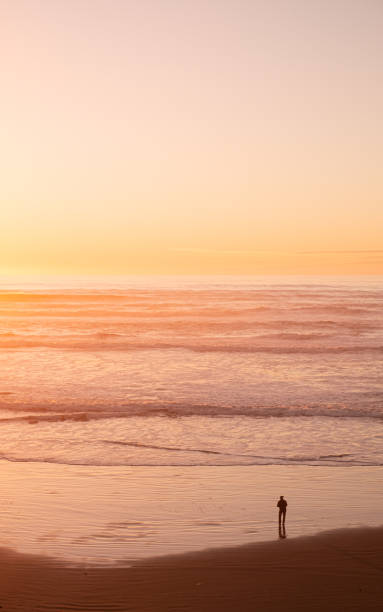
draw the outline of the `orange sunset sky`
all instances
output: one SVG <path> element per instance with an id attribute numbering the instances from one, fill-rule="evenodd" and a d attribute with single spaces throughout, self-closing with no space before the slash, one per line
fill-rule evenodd
<path id="1" fill-rule="evenodd" d="M 0 273 L 210 273 L 332 273 L 383 274 L 383 119 L 383 2 L 377 0 L 4 0 L 0 2 L 1 121 L 1 218 Z"/>

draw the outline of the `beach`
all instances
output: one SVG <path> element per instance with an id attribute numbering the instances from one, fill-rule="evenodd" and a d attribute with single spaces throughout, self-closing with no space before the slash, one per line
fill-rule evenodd
<path id="1" fill-rule="evenodd" d="M 0 465 L 0 546 L 23 553 L 58 559 L 76 566 L 128 566 L 140 560 L 269 541 L 278 539 L 277 511 L 276 504 L 280 495 L 284 494 L 288 502 L 286 529 L 288 539 L 313 535 L 325 531 L 343 528 L 376 527 L 382 525 L 383 489 L 383 472 L 379 466 L 330 467 L 316 466 L 146 466 L 117 467 L 75 466 L 38 463 L 21 463 L 2 461 Z"/>
<path id="2" fill-rule="evenodd" d="M 58 279 L 3 283 L 0 299 L 0 502 L 0 606 L 5 610 L 74 612 L 242 610 L 374 610 L 380 599 L 383 479 L 381 278 L 214 278 L 185 279 Z M 288 502 L 286 533 L 279 533 L 276 503 L 281 494 Z"/>
<path id="3" fill-rule="evenodd" d="M 0 473 L 1 498 L 0 604 L 5 611 L 79 612 L 243 611 L 318 610 L 363 612 L 382 609 L 383 534 L 381 510 L 383 499 L 382 472 L 380 467 L 256 466 L 143 467 L 114 468 L 2 462 Z M 285 532 L 279 530 L 276 503 L 280 493 L 284 493 L 289 503 Z"/>
<path id="4" fill-rule="evenodd" d="M 8 612 L 21 611 L 61 612 L 65 610 L 111 612 L 126 611 L 157 612 L 175 610 L 202 611 L 254 611 L 273 612 L 279 610 L 316 610 L 365 612 L 380 609 L 383 593 L 382 573 L 383 569 L 383 528 L 329 531 L 320 535 L 226 549 L 213 550 L 138 562 L 129 568 L 70 567 L 43 557 L 19 554 L 3 549 L 0 553 L 0 606 Z"/>

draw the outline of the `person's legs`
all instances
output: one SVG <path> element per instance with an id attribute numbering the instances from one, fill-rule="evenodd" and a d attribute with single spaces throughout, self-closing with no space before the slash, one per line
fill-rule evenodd
<path id="1" fill-rule="evenodd" d="M 283 511 L 282 512 L 282 522 L 283 526 L 285 524 L 286 514 L 286 510 L 285 510 Z"/>
<path id="2" fill-rule="evenodd" d="M 281 508 L 280 510 L 279 508 L 279 525 L 281 524 L 282 512 Z"/>

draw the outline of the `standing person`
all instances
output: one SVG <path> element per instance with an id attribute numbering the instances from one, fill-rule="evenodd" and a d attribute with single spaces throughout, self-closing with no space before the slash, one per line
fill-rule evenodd
<path id="1" fill-rule="evenodd" d="M 281 520 L 283 525 L 285 524 L 285 523 L 287 507 L 287 501 L 285 500 L 283 495 L 281 495 L 279 500 L 277 504 L 277 506 L 279 509 L 279 525 L 281 525 Z"/>

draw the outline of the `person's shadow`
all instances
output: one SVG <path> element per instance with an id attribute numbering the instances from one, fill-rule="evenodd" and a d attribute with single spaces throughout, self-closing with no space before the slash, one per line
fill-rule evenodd
<path id="1" fill-rule="evenodd" d="M 279 524 L 279 538 L 281 539 L 285 539 L 287 537 L 286 532 L 285 525 L 283 524 Z"/>

